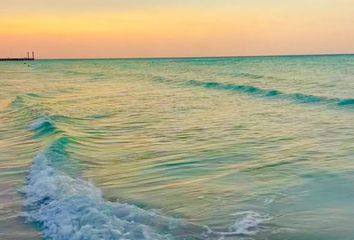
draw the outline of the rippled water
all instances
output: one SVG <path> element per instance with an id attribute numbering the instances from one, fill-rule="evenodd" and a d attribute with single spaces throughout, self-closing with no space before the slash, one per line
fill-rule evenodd
<path id="1" fill-rule="evenodd" d="M 26 64 L 19 62 L 0 64 L 0 239 L 54 239 L 273 239 L 354 239 L 354 56 L 341 56 L 228 58 L 200 59 L 84 60 L 65 60 L 37 61 Z"/>

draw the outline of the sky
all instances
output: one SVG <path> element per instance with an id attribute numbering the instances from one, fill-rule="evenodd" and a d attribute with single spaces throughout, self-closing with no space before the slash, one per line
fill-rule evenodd
<path id="1" fill-rule="evenodd" d="M 0 57 L 20 57 L 25 55 L 27 51 L 35 51 L 37 58 L 98 58 L 163 57 L 226 56 L 276 55 L 354 53 L 354 0 L 180 0 L 176 1 L 166 0 L 0 0 Z"/>

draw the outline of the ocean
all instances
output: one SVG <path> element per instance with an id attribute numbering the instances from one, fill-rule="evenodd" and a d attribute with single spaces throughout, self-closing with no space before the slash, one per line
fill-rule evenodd
<path id="1" fill-rule="evenodd" d="M 39 60 L 31 62 L 0 62 L 0 240 L 44 239 L 53 240 L 177 239 L 306 240 L 354 240 L 354 55 L 300 56 L 164 59 L 68 60 Z"/>

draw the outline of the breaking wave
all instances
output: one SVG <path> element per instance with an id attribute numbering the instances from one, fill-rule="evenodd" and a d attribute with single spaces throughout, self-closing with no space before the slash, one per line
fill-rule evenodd
<path id="1" fill-rule="evenodd" d="M 270 219 L 255 212 L 243 212 L 235 215 L 238 219 L 234 224 L 223 231 L 214 231 L 206 226 L 200 226 L 181 219 L 165 216 L 151 210 L 145 210 L 132 204 L 106 201 L 103 196 L 101 191 L 91 183 L 82 179 L 70 175 L 60 168 L 68 156 L 66 148 L 70 142 L 67 137 L 60 137 L 44 150 L 39 152 L 35 157 L 28 175 L 26 185 L 23 190 L 25 198 L 24 204 L 26 211 L 25 216 L 28 222 L 35 223 L 41 231 L 44 238 L 54 240 L 126 239 L 151 239 L 155 240 L 164 239 L 219 239 L 223 237 L 242 235 L 253 235 L 257 233 L 261 224 Z M 56 126 L 50 118 L 46 117 L 38 120 L 29 127 L 35 133 Z"/>

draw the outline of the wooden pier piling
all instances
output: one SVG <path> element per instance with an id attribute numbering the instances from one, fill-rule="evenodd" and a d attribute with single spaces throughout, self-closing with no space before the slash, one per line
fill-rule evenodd
<path id="1" fill-rule="evenodd" d="M 34 61 L 35 59 L 34 52 L 32 52 L 32 57 L 30 57 L 30 52 L 27 52 L 27 57 L 19 58 L 0 58 L 0 61 Z"/>

